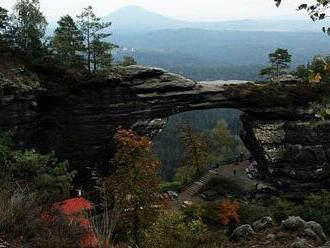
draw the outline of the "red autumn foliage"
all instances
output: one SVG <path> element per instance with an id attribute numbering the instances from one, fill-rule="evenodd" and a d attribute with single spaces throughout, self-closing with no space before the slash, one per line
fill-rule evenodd
<path id="1" fill-rule="evenodd" d="M 230 220 L 234 220 L 237 223 L 241 222 L 240 221 L 238 211 L 240 207 L 238 203 L 235 201 L 226 200 L 220 205 L 219 210 L 219 220 L 221 224 L 226 225 L 228 224 Z"/>
<path id="2" fill-rule="evenodd" d="M 64 214 L 65 218 L 69 223 L 71 225 L 75 224 L 79 224 L 85 230 L 85 234 L 80 238 L 81 247 L 87 247 L 92 248 L 98 246 L 98 239 L 94 232 L 92 231 L 92 227 L 90 221 L 83 215 L 84 211 L 92 210 L 92 203 L 82 197 L 74 198 L 60 202 L 55 203 L 53 206 L 53 210 L 57 210 L 61 213 Z M 49 223 L 53 221 L 57 217 L 47 213 L 43 215 L 43 220 Z"/>

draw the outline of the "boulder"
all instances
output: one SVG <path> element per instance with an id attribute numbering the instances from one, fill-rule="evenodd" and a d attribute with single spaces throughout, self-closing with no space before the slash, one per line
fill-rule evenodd
<path id="1" fill-rule="evenodd" d="M 314 231 L 309 228 L 307 228 L 304 230 L 304 234 L 305 236 L 314 240 L 318 240 L 316 241 L 320 242 L 320 240 L 318 236 Z"/>
<path id="2" fill-rule="evenodd" d="M 286 219 L 286 220 L 282 221 L 280 228 L 281 229 L 293 231 L 297 231 L 302 230 L 304 235 L 316 241 L 320 244 L 321 244 L 327 241 L 327 238 L 321 225 L 318 223 L 314 221 L 310 221 L 308 222 L 304 221 L 301 217 L 295 216 L 291 216 Z"/>
<path id="3" fill-rule="evenodd" d="M 322 243 L 327 241 L 327 238 L 321 225 L 318 223 L 314 221 L 310 221 L 305 223 L 305 233 L 306 231 L 306 230 L 310 230 L 314 232 L 316 235 L 317 240 Z M 310 231 L 307 232 L 311 233 Z"/>
<path id="4" fill-rule="evenodd" d="M 251 225 L 246 224 L 238 227 L 234 230 L 231 236 L 231 238 L 235 241 L 246 240 L 250 238 L 254 235 L 254 232 L 251 226 Z"/>
<path id="5" fill-rule="evenodd" d="M 253 229 L 258 232 L 259 231 L 261 231 L 265 229 L 274 225 L 273 219 L 269 216 L 266 216 L 259 220 L 254 222 L 252 225 Z"/>
<path id="6" fill-rule="evenodd" d="M 303 230 L 305 227 L 306 222 L 300 217 L 298 216 L 291 216 L 286 219 L 287 220 L 282 221 L 281 226 L 280 224 L 280 229 L 293 230 Z"/>

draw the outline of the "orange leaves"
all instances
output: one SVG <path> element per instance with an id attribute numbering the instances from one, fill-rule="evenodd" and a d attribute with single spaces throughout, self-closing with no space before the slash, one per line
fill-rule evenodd
<path id="1" fill-rule="evenodd" d="M 226 225 L 228 224 L 230 220 L 234 220 L 237 223 L 239 223 L 239 216 L 238 211 L 240 206 L 239 206 L 238 202 L 234 201 L 226 200 L 220 205 L 219 210 L 219 222 L 220 220 L 221 224 Z"/>
<path id="2" fill-rule="evenodd" d="M 115 155 L 111 160 L 112 172 L 110 176 L 106 179 L 103 185 L 104 196 L 110 203 L 118 209 L 119 223 L 121 223 L 122 228 L 126 228 L 127 232 L 136 243 L 139 238 L 139 229 L 149 225 L 156 215 L 158 210 L 154 206 L 159 206 L 158 185 L 158 168 L 160 164 L 152 152 L 152 142 L 148 136 L 140 136 L 133 131 L 118 128 L 114 138 L 115 142 L 117 146 Z"/>
<path id="3" fill-rule="evenodd" d="M 122 147 L 126 147 L 132 150 L 133 151 L 137 149 L 141 150 L 150 151 L 152 147 L 152 142 L 149 137 L 144 136 L 140 136 L 131 130 L 126 130 L 119 127 L 117 130 L 116 134 L 114 135 L 114 139 L 116 144 Z"/>
<path id="4" fill-rule="evenodd" d="M 116 152 L 114 156 L 111 160 L 112 170 L 112 174 L 105 180 L 104 184 L 107 194 L 112 195 L 116 195 L 117 199 L 121 201 L 121 203 L 126 204 L 131 206 L 125 206 L 128 208 L 134 205 L 139 205 L 143 207 L 151 203 L 157 192 L 158 180 L 157 174 L 160 164 L 152 152 L 152 142 L 150 138 L 146 136 L 140 136 L 131 130 L 126 130 L 120 127 L 118 128 L 114 136 L 114 140 L 117 146 Z M 134 197 L 133 198 L 127 199 L 128 194 Z"/>
<path id="5" fill-rule="evenodd" d="M 152 149 L 152 142 L 150 138 L 146 136 L 140 136 L 131 130 L 126 130 L 120 127 L 118 128 L 114 136 L 114 140 L 117 146 L 117 151 L 111 162 L 114 165 L 119 169 L 118 166 L 132 167 L 136 169 L 139 168 L 143 168 L 147 167 L 156 170 L 159 165 L 158 161 L 154 157 L 151 153 Z"/>

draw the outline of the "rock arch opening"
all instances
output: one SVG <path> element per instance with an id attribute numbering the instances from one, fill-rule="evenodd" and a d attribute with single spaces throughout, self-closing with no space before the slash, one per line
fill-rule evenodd
<path id="1" fill-rule="evenodd" d="M 185 131 L 185 124 L 189 124 L 192 130 L 202 141 L 206 143 L 209 155 L 207 163 L 203 165 L 203 169 L 210 169 L 219 165 L 229 164 L 235 162 L 235 157 L 243 153 L 246 160 L 250 157 L 250 153 L 242 141 L 240 137 L 242 130 L 242 125 L 240 117 L 243 113 L 236 109 L 231 109 L 226 108 L 222 109 L 214 109 L 190 111 L 173 115 L 168 118 L 160 133 L 153 138 L 154 146 L 154 150 L 162 163 L 162 167 L 161 174 L 162 180 L 169 181 L 174 179 L 178 168 L 182 165 L 184 158 L 185 141 L 183 139 L 182 135 Z"/>

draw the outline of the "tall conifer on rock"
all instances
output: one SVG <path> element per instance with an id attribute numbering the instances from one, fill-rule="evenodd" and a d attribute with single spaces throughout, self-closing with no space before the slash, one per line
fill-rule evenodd
<path id="1" fill-rule="evenodd" d="M 54 36 L 51 41 L 51 47 L 55 53 L 55 57 L 59 58 L 59 60 L 66 66 L 77 66 L 82 63 L 81 58 L 81 54 L 84 48 L 83 40 L 84 41 L 82 32 L 78 28 L 72 17 L 67 15 L 60 18 L 58 22 L 58 26 L 54 32 Z"/>
<path id="2" fill-rule="evenodd" d="M 91 6 L 85 8 L 81 15 L 77 16 L 79 20 L 78 23 L 80 29 L 83 34 L 85 42 L 86 64 L 89 72 L 95 72 L 100 69 L 103 69 L 107 67 L 111 64 L 111 51 L 113 47 L 112 43 L 105 42 L 104 39 L 109 37 L 112 33 L 105 33 L 101 31 L 111 26 L 111 22 L 101 22 L 101 19 L 96 16 Z"/>
<path id="3" fill-rule="evenodd" d="M 263 76 L 267 76 L 271 79 L 277 82 L 281 81 L 280 80 L 280 76 L 286 74 L 290 66 L 289 65 L 291 62 L 291 57 L 293 57 L 289 54 L 287 49 L 278 48 L 274 53 L 270 53 L 269 56 L 269 60 L 270 66 L 261 70 L 259 74 Z"/>

